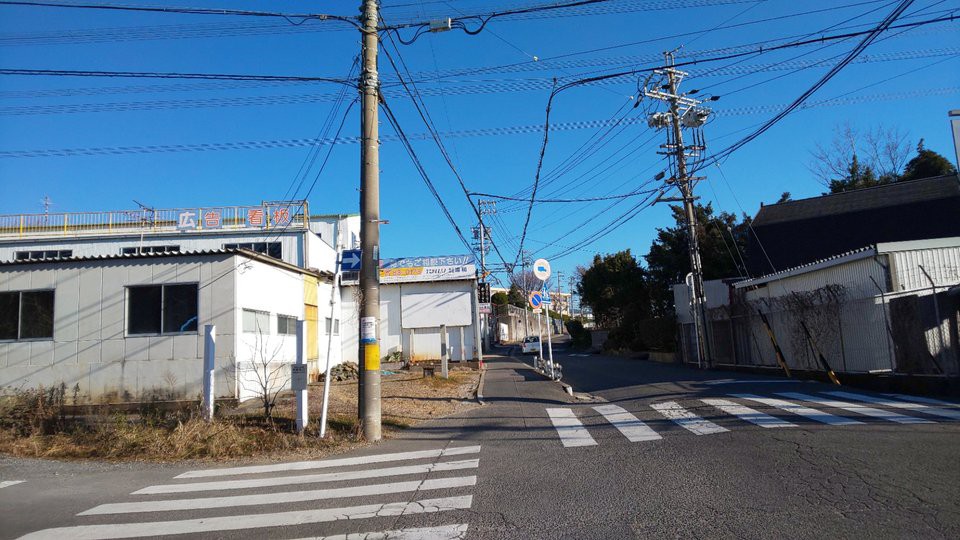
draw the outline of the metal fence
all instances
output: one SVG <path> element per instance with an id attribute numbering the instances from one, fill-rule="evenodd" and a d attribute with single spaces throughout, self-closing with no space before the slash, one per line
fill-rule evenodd
<path id="1" fill-rule="evenodd" d="M 942 291 L 936 294 L 916 292 L 801 305 L 795 303 L 762 301 L 736 304 L 708 311 L 708 337 L 712 361 L 721 365 L 779 367 L 773 341 L 780 347 L 786 364 L 792 370 L 822 371 L 818 355 L 822 355 L 836 372 L 860 373 L 892 371 L 902 373 L 960 376 L 960 325 L 960 296 Z M 684 361 L 696 362 L 692 324 L 681 324 L 679 338 Z"/>
<path id="2" fill-rule="evenodd" d="M 306 202 L 270 203 L 254 206 L 226 206 L 170 209 L 149 209 L 118 211 L 0 215 L 0 237 L 71 236 L 85 234 L 124 233 L 219 230 L 288 228 L 305 229 L 309 227 L 309 215 Z"/>

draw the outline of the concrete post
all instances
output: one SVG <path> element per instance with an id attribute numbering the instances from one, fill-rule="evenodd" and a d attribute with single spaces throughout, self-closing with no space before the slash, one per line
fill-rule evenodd
<path id="1" fill-rule="evenodd" d="M 296 428 L 298 433 L 302 434 L 309 422 L 308 409 L 306 348 L 306 344 L 305 320 L 298 320 L 296 331 L 296 360 L 295 365 L 291 367 L 291 384 L 296 396 Z"/>
<path id="2" fill-rule="evenodd" d="M 449 355 L 448 342 L 447 329 L 446 325 L 440 325 L 441 353 L 441 374 L 444 379 L 448 378 L 448 361 Z"/>
<path id="3" fill-rule="evenodd" d="M 203 370 L 203 405 L 202 409 L 205 420 L 209 422 L 213 420 L 214 415 L 215 399 L 214 376 L 215 370 L 216 329 L 215 325 L 205 325 L 204 357 Z"/>

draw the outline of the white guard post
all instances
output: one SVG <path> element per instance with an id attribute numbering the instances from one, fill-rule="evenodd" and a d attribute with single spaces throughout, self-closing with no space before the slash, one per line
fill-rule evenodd
<path id="1" fill-rule="evenodd" d="M 203 405 L 202 409 L 205 420 L 209 422 L 213 420 L 215 403 L 214 392 L 215 357 L 216 341 L 216 329 L 215 325 L 204 325 L 205 334 L 204 349 L 203 378 Z"/>
<path id="2" fill-rule="evenodd" d="M 539 348 L 537 357 L 541 359 L 543 358 L 542 333 L 541 315 L 542 311 L 542 303 L 541 306 L 536 309 L 538 309 L 537 316 L 537 320 L 538 338 Z M 537 367 L 539 370 L 539 365 Z"/>
<path id="3" fill-rule="evenodd" d="M 446 325 L 440 325 L 441 341 L 441 373 L 443 378 L 448 378 L 448 365 L 449 353 L 447 329 Z"/>
<path id="4" fill-rule="evenodd" d="M 295 392 L 296 398 L 296 428 L 298 433 L 302 434 L 309 422 L 308 413 L 307 372 L 306 355 L 305 320 L 298 320 L 296 331 L 296 360 L 295 364 L 291 366 L 291 389 Z"/>

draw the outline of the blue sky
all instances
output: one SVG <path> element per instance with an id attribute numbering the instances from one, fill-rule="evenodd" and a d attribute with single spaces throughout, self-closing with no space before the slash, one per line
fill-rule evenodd
<path id="1" fill-rule="evenodd" d="M 303 142 L 317 138 L 332 109 L 338 85 L 291 83 L 256 84 L 173 80 L 0 76 L 0 214 L 39 212 L 44 195 L 51 197 L 54 212 L 132 208 L 134 199 L 159 208 L 254 204 L 288 194 L 312 149 Z M 898 2 L 872 1 L 615 0 L 568 13 L 495 19 L 476 37 L 457 31 L 425 35 L 411 45 L 389 46 L 408 66 L 457 168 L 471 191 L 511 195 L 531 186 L 536 168 L 551 78 L 584 76 L 658 65 L 661 52 L 682 46 L 679 60 L 724 54 L 723 50 L 786 38 L 858 30 L 883 18 Z M 0 6 L 0 68 L 218 73 L 346 77 L 360 48 L 358 32 L 340 23 L 309 21 L 299 26 L 273 19 Z M 888 33 L 809 100 L 825 104 L 796 112 L 716 167 L 707 168 L 698 194 L 724 211 L 755 213 L 761 202 L 774 202 L 784 190 L 801 199 L 824 191 L 807 167 L 814 144 L 829 141 L 835 126 L 848 122 L 862 129 L 891 125 L 949 157 L 953 146 L 947 116 L 960 94 L 959 21 Z M 715 116 L 705 129 L 708 152 L 728 145 L 789 103 L 827 71 L 832 64 L 808 65 L 852 50 L 856 39 L 695 66 L 681 88 L 719 94 Z M 534 205 L 525 247 L 539 257 L 576 247 L 552 265 L 567 274 L 594 255 L 629 248 L 637 255 L 645 254 L 658 227 L 670 225 L 669 210 L 662 204 L 645 209 L 613 232 L 590 244 L 587 239 L 639 201 L 632 198 L 605 210 L 612 202 Z M 452 254 L 466 251 L 382 116 L 381 181 L 382 253 L 384 257 Z M 601 142 L 595 154 L 542 189 L 543 197 L 584 198 L 632 191 L 665 167 L 656 151 L 663 138 L 641 122 L 625 124 Z M 553 169 L 599 131 L 583 123 L 609 121 L 621 109 L 640 121 L 649 103 L 633 110 L 637 77 L 567 91 L 555 99 L 551 121 L 566 128 L 550 134 L 543 171 Z M 311 209 L 315 214 L 357 211 L 360 145 L 348 141 L 335 145 L 328 165 L 315 177 L 327 147 L 306 174 Z M 459 227 L 467 234 L 475 220 L 463 194 L 403 91 L 392 85 L 385 95 Z M 387 23 L 409 22 L 535 4 L 529 0 L 464 1 L 394 0 L 382 2 Z M 168 1 L 164 5 L 355 15 L 357 2 Z M 493 238 L 512 263 L 527 207 L 501 201 Z M 959 1 L 918 0 L 907 12 L 908 20 L 930 19 L 960 8 Z M 341 136 L 350 140 L 358 134 L 358 107 L 352 108 Z M 396 78 L 383 55 L 379 66 L 387 84 Z M 715 27 L 778 18 L 728 29 Z M 68 155 L 30 154 L 47 150 Z M 124 4 L 159 5 L 131 0 Z"/>

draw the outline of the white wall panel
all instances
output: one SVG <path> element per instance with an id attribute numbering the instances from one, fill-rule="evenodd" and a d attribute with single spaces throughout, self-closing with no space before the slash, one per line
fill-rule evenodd
<path id="1" fill-rule="evenodd" d="M 402 328 L 421 328 L 438 327 L 442 325 L 453 326 L 465 326 L 471 324 L 472 319 L 471 300 L 471 293 L 464 291 L 441 291 L 437 292 L 420 292 L 404 293 L 402 300 Z"/>

